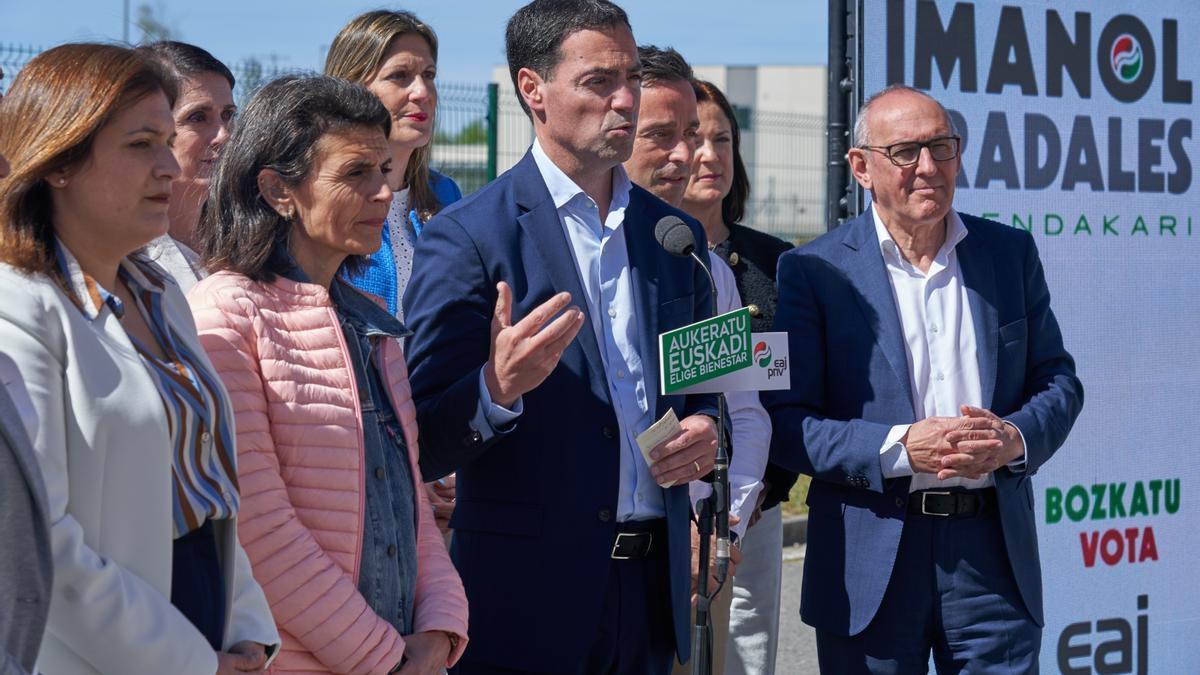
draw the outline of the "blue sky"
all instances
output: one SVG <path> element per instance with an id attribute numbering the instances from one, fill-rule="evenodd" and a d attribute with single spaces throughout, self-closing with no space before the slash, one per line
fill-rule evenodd
<path id="1" fill-rule="evenodd" d="M 177 38 L 198 44 L 231 64 L 253 56 L 269 64 L 273 53 L 280 66 L 317 69 L 323 52 L 337 31 L 349 18 L 364 10 L 380 7 L 397 7 L 411 10 L 437 30 L 440 39 L 439 78 L 451 82 L 482 82 L 490 79 L 491 66 L 503 62 L 503 29 L 509 15 L 524 3 L 520 0 L 409 0 L 401 3 L 319 0 L 149 0 L 148 4 L 176 31 Z M 827 2 L 823 0 L 630 0 L 620 3 L 628 11 L 638 42 L 677 47 L 692 63 L 743 65 L 778 64 L 816 64 L 826 62 Z M 121 40 L 123 0 L 0 0 L 0 44 L 15 43 L 45 47 L 76 40 Z M 129 0 L 134 17 L 141 0 Z M 135 41 L 141 35 L 131 27 L 130 38 Z"/>

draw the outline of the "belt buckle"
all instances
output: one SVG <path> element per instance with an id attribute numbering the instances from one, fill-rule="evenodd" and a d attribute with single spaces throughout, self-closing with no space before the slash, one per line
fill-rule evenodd
<path id="1" fill-rule="evenodd" d="M 953 493 L 949 491 L 926 491 L 921 493 L 921 511 L 922 515 L 944 517 L 948 517 L 952 514 L 946 513 L 939 513 L 929 511 L 926 506 L 926 499 L 929 495 L 948 496 L 952 495 Z"/>
<path id="2" fill-rule="evenodd" d="M 617 554 L 623 537 L 635 538 L 639 537 L 643 534 L 647 537 L 647 543 L 644 551 L 648 552 L 653 543 L 653 534 L 649 532 L 644 533 L 626 533 L 622 532 L 617 534 L 610 556 L 612 559 L 621 560 L 626 560 L 633 559 L 633 556 L 627 555 L 623 555 Z"/>

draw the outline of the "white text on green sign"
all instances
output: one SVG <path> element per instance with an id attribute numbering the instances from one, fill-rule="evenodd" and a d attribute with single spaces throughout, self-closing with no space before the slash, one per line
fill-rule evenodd
<path id="1" fill-rule="evenodd" d="M 748 309 L 742 308 L 737 310 L 695 323 L 660 335 L 660 357 L 663 394 L 671 393 L 685 387 L 751 366 L 750 322 Z"/>

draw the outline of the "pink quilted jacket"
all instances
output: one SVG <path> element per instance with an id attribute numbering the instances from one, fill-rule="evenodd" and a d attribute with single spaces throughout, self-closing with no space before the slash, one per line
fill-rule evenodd
<path id="1" fill-rule="evenodd" d="M 231 395 L 236 415 L 239 478 L 242 494 L 238 531 L 256 577 L 264 589 L 282 638 L 281 652 L 271 667 L 273 673 L 387 673 L 400 659 L 406 646 L 403 637 L 386 621 L 375 614 L 357 590 L 364 511 L 363 429 L 347 348 L 326 288 L 278 277 L 271 283 L 253 281 L 244 276 L 222 271 L 197 284 L 188 294 L 202 342 Z M 448 555 L 423 489 L 417 489 L 419 520 L 414 632 L 442 630 L 461 636 L 447 666 L 455 664 L 467 642 L 467 602 L 462 583 Z M 389 339 L 380 350 L 385 375 L 409 450 L 413 476 L 420 482 L 415 412 L 401 346 Z"/>

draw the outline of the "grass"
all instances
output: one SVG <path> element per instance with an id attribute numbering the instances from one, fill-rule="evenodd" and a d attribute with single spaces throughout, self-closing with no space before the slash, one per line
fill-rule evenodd
<path id="1" fill-rule="evenodd" d="M 805 501 L 811 479 L 809 476 L 801 475 L 789 494 L 789 500 L 780 504 L 784 518 L 807 514 L 807 508 Z"/>

